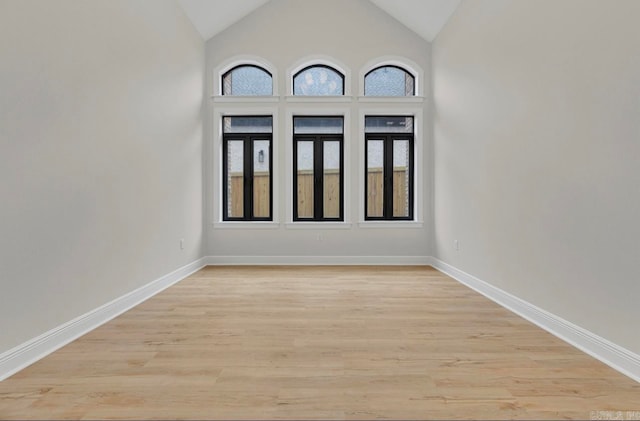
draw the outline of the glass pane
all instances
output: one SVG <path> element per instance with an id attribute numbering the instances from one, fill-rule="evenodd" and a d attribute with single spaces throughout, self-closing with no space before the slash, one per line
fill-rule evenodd
<path id="1" fill-rule="evenodd" d="M 314 142 L 310 141 L 301 141 L 297 143 L 297 208 L 298 218 L 314 218 L 314 172 L 313 168 L 314 162 Z"/>
<path id="2" fill-rule="evenodd" d="M 384 140 L 367 140 L 367 217 L 383 217 L 384 189 L 384 173 L 383 169 L 384 155 Z"/>
<path id="3" fill-rule="evenodd" d="M 343 117 L 294 117 L 294 134 L 343 134 Z"/>
<path id="4" fill-rule="evenodd" d="M 227 182 L 227 214 L 229 218 L 242 218 L 244 213 L 244 204 L 243 200 L 244 196 L 244 160 L 243 155 L 244 151 L 243 147 L 244 141 L 229 141 L 227 145 L 227 173 L 228 177 Z"/>
<path id="5" fill-rule="evenodd" d="M 393 140 L 393 217 L 409 217 L 409 184 L 410 176 L 409 172 L 410 168 L 409 157 L 409 140 Z"/>
<path id="6" fill-rule="evenodd" d="M 324 190 L 323 195 L 323 216 L 326 218 L 340 218 L 340 193 L 341 189 L 340 178 L 340 141 L 325 141 L 323 144 L 323 172 L 323 186 Z"/>
<path id="7" fill-rule="evenodd" d="M 252 116 L 227 116 L 223 118 L 223 129 L 224 133 L 272 133 L 272 116 L 266 116 L 258 117 Z"/>
<path id="8" fill-rule="evenodd" d="M 223 77 L 223 95 L 250 96 L 272 96 L 272 78 L 270 74 L 264 70 L 255 66 L 247 65 L 237 67 L 226 73 Z"/>
<path id="9" fill-rule="evenodd" d="M 383 66 L 372 71 L 365 76 L 365 96 L 414 96 L 414 80 L 413 76 L 404 70 L 394 66 Z"/>
<path id="10" fill-rule="evenodd" d="M 343 76 L 335 70 L 326 66 L 314 66 L 303 70 L 296 74 L 293 81 L 294 89 L 294 95 L 320 96 L 343 95 Z"/>
<path id="11" fill-rule="evenodd" d="M 413 117 L 409 116 L 365 116 L 365 133 L 413 133 Z"/>
<path id="12" fill-rule="evenodd" d="M 255 140 L 253 143 L 253 170 L 254 174 L 253 183 L 253 210 L 255 218 L 266 218 L 270 217 L 270 165 L 269 140 Z"/>

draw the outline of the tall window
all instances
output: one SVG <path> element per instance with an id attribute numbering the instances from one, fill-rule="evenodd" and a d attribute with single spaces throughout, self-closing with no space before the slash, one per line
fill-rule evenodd
<path id="1" fill-rule="evenodd" d="M 273 83 L 271 73 L 260 67 L 253 65 L 239 65 L 226 72 L 222 77 L 222 95 L 247 96 L 271 96 L 273 93 Z"/>
<path id="2" fill-rule="evenodd" d="M 225 116 L 223 120 L 223 221 L 272 221 L 272 216 L 272 116 Z"/>
<path id="3" fill-rule="evenodd" d="M 293 95 L 319 96 L 337 96 L 344 95 L 344 75 L 331 67 L 324 65 L 314 65 L 305 68 L 296 73 L 293 77 Z"/>
<path id="4" fill-rule="evenodd" d="M 414 120 L 412 116 L 365 116 L 365 220 L 413 220 L 413 175 L 414 153 Z"/>
<path id="5" fill-rule="evenodd" d="M 294 131 L 293 146 L 293 221 L 340 221 L 344 220 L 343 193 L 344 176 L 343 169 L 343 117 L 301 117 L 295 116 L 293 120 Z"/>
<path id="6" fill-rule="evenodd" d="M 415 77 L 402 68 L 397 66 L 388 65 L 376 68 L 370 71 L 365 75 L 364 84 L 364 92 L 365 96 L 411 96 L 415 95 Z"/>

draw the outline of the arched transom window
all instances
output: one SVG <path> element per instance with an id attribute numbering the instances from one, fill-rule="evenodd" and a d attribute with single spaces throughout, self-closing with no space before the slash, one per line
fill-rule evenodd
<path id="1" fill-rule="evenodd" d="M 247 64 L 248 65 L 237 65 L 222 75 L 222 95 L 247 96 L 271 96 L 273 93 L 273 83 L 271 73 L 259 66 Z"/>
<path id="2" fill-rule="evenodd" d="M 335 69 L 325 65 L 312 65 L 301 70 L 293 76 L 293 95 L 320 96 L 339 96 L 344 95 L 344 75 Z"/>
<path id="3" fill-rule="evenodd" d="M 370 71 L 365 75 L 364 82 L 364 92 L 365 96 L 415 96 L 415 79 L 413 75 L 404 69 L 400 67 L 392 65 L 384 65 L 376 68 Z"/>

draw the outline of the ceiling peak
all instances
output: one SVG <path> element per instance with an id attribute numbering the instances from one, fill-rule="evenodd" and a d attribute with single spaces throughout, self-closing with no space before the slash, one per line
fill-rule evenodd
<path id="1" fill-rule="evenodd" d="M 432 42 L 460 4 L 461 0 L 368 0 L 427 41 Z M 208 40 L 270 1 L 271 0 L 177 0 L 204 40 Z"/>

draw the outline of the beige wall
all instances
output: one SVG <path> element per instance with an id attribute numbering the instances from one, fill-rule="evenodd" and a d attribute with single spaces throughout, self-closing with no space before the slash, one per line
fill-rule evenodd
<path id="1" fill-rule="evenodd" d="M 4 1 L 0 1 L 0 333 L 0 348 L 2 352 L 147 283 L 202 256 L 202 108 L 204 44 L 174 0 L 135 1 L 119 0 L 81 1 Z M 185 249 L 181 251 L 178 239 L 185 238 Z"/>
<path id="2" fill-rule="evenodd" d="M 637 322 L 640 318 L 640 242 L 640 18 L 640 2 L 632 0 L 615 2 L 576 0 L 548 1 L 465 0 L 433 45 L 435 184 L 435 227 L 436 257 L 635 352 L 640 352 Z M 460 251 L 454 251 L 453 240 L 460 241 Z"/>
<path id="3" fill-rule="evenodd" d="M 334 257 L 368 256 L 425 258 L 431 254 L 431 132 L 429 124 L 430 68 L 430 44 L 367 0 L 325 0 L 321 1 L 297 0 L 273 0 L 207 42 L 207 96 L 219 92 L 214 85 L 215 71 L 235 57 L 260 57 L 274 66 L 278 84 L 276 103 L 244 103 L 236 104 L 209 102 L 205 140 L 207 144 L 206 211 L 208 220 L 205 227 L 209 255 L 247 257 L 257 256 Z M 234 112 L 253 112 L 258 107 L 270 107 L 277 112 L 275 139 L 277 183 L 275 187 L 277 206 L 276 218 L 280 224 L 274 229 L 238 229 L 218 228 L 213 225 L 220 220 L 220 144 L 215 122 L 216 110 L 233 108 Z M 363 227 L 359 224 L 363 198 L 363 177 L 361 173 L 363 136 L 360 129 L 361 111 L 366 110 L 398 111 L 408 107 L 417 108 L 424 126 L 416 140 L 423 165 L 419 168 L 418 217 L 423 224 L 399 229 Z M 287 131 L 291 110 L 302 113 L 329 114 L 344 110 L 349 113 L 350 119 L 345 128 L 345 140 L 349 150 L 345 164 L 346 185 L 345 210 L 350 227 L 343 229 L 322 229 L 322 223 L 315 229 L 295 229 L 290 226 L 290 186 L 291 156 L 287 155 L 287 148 L 293 140 Z M 360 91 L 361 71 L 371 60 L 390 56 L 405 58 L 422 70 L 424 77 L 419 82 L 426 100 L 420 103 L 415 102 L 386 104 L 362 103 L 356 99 Z M 350 101 L 334 103 L 293 103 L 284 98 L 291 93 L 287 72 L 310 56 L 332 58 L 350 74 L 350 82 L 346 88 Z M 337 262 L 329 257 L 326 262 Z"/>

